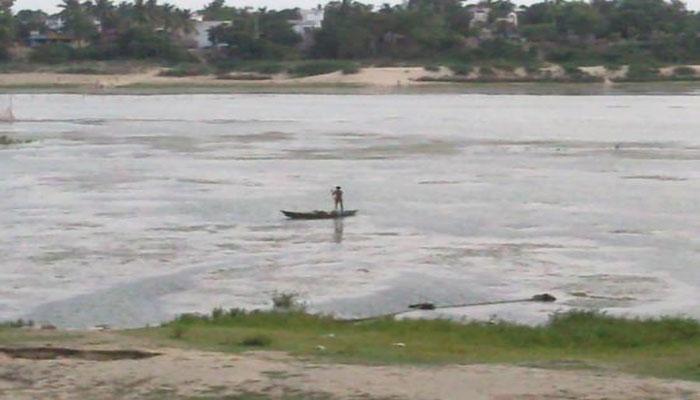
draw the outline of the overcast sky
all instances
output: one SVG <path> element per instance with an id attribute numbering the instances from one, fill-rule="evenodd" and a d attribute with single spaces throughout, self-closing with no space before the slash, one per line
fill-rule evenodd
<path id="1" fill-rule="evenodd" d="M 289 8 L 295 7 L 308 8 L 314 7 L 320 3 L 325 5 L 326 1 L 320 2 L 317 0 L 228 0 L 227 4 L 238 7 L 245 6 L 261 7 L 265 6 L 272 9 Z M 60 1 L 58 0 L 16 0 L 15 5 L 15 10 L 24 9 L 34 9 L 41 8 L 48 12 L 56 12 L 56 4 Z M 168 2 L 187 8 L 194 10 L 199 9 L 205 4 L 209 3 L 212 0 L 169 0 Z M 363 3 L 370 3 L 379 5 L 387 2 L 393 4 L 399 3 L 401 0 L 392 0 L 388 1 L 380 0 L 362 0 Z M 696 10 L 700 9 L 700 0 L 687 0 L 686 3 L 689 8 Z M 528 4 L 540 1 L 538 0 L 516 0 L 516 4 Z M 114 3 L 120 2 L 118 0 Z"/>

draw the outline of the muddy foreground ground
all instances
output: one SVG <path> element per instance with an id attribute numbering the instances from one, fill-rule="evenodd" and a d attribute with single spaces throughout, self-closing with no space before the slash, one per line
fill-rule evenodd
<path id="1" fill-rule="evenodd" d="M 93 332 L 81 336 L 52 341 L 48 335 L 46 339 L 7 346 L 0 354 L 0 399 L 428 399 L 687 399 L 700 399 L 700 383 L 644 378 L 610 372 L 594 368 L 574 370 L 564 362 L 556 365 L 513 366 L 505 365 L 395 366 L 373 366 L 332 364 L 297 358 L 278 352 L 256 351 L 240 354 L 230 354 L 159 346 L 144 340 L 109 332 Z M 78 353 L 45 351 L 11 352 L 6 349 L 26 347 L 80 349 Z M 135 350 L 139 352 L 95 353 L 91 350 Z"/>

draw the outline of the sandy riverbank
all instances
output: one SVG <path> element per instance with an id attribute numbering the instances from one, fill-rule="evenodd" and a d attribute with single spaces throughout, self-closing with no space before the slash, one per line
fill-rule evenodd
<path id="1" fill-rule="evenodd" d="M 441 72 L 430 72 L 418 67 L 406 68 L 365 68 L 355 74 L 346 75 L 339 72 L 314 76 L 298 78 L 290 77 L 284 74 L 273 75 L 271 79 L 253 81 L 229 79 L 218 79 L 213 75 L 207 75 L 180 77 L 159 76 L 160 68 L 153 68 L 144 72 L 116 75 L 72 74 L 44 72 L 33 72 L 0 74 L 0 87 L 8 88 L 35 87 L 82 87 L 90 89 L 104 89 L 143 86 L 160 86 L 229 87 L 257 85 L 264 86 L 345 85 L 387 87 L 397 86 L 422 85 L 427 83 L 416 80 L 422 77 L 429 76 L 437 76 Z"/>
<path id="2" fill-rule="evenodd" d="M 271 75 L 269 80 L 217 79 L 216 75 L 206 75 L 179 77 L 160 76 L 161 68 L 151 68 L 132 73 L 108 75 L 86 74 L 74 74 L 51 72 L 21 72 L 0 74 L 0 88 L 7 90 L 20 89 L 80 89 L 86 91 L 93 91 L 135 88 L 182 88 L 193 87 L 225 90 L 238 88 L 255 87 L 263 89 L 285 88 L 344 87 L 369 88 L 379 91 L 400 88 L 419 88 L 429 86 L 446 86 L 465 83 L 429 81 L 442 79 L 449 80 L 456 76 L 448 68 L 442 67 L 434 71 L 429 71 L 421 67 L 366 67 L 353 74 L 344 74 L 340 71 L 327 74 L 304 77 L 293 77 L 286 74 Z M 581 67 L 581 72 L 601 80 L 592 85 L 613 85 L 613 81 L 625 78 L 628 69 L 624 67 L 613 71 L 601 66 Z M 492 83 L 519 81 L 528 82 L 528 75 L 524 68 L 517 68 L 511 71 L 494 70 L 487 80 Z M 562 67 L 554 65 L 541 69 L 542 73 L 555 80 L 564 78 L 566 74 Z M 672 75 L 673 67 L 660 69 L 660 76 L 664 77 Z M 476 82 L 481 78 L 478 72 L 473 72 L 464 78 Z M 700 66 L 691 66 L 699 75 Z"/>
<path id="3" fill-rule="evenodd" d="M 95 360 L 77 358 L 37 359 L 12 358 L 0 353 L 0 399 L 30 399 L 43 398 L 66 399 L 165 399 L 216 398 L 245 393 L 256 399 L 413 399 L 417 400 L 442 399 L 498 400 L 521 399 L 607 399 L 611 400 L 654 399 L 700 399 L 700 383 L 637 377 L 598 369 L 568 370 L 565 363 L 540 366 L 482 365 L 415 366 L 375 366 L 323 363 L 293 357 L 280 352 L 254 352 L 231 354 L 158 346 L 145 340 L 110 332 L 85 332 L 69 337 L 56 333 L 33 338 L 43 345 L 90 349 L 134 349 L 158 352 L 157 356 L 143 359 Z"/>

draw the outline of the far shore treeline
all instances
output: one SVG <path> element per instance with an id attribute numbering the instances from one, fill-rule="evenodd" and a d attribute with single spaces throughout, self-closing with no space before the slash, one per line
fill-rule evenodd
<path id="1" fill-rule="evenodd" d="M 0 60 L 4 63 L 40 63 L 51 64 L 74 61 L 147 60 L 160 63 L 198 65 L 220 71 L 231 70 L 241 63 L 276 61 L 293 62 L 300 60 L 370 60 L 376 65 L 396 63 L 442 63 L 455 67 L 492 62 L 529 67 L 547 62 L 565 65 L 643 65 L 687 64 L 700 62 L 700 14 L 689 10 L 682 1 L 642 0 L 545 1 L 527 6 L 518 6 L 508 1 L 463 2 L 456 0 L 409 0 L 401 5 L 375 7 L 355 1 L 334 1 L 324 5 L 321 25 L 300 34 L 293 27 L 293 22 L 303 17 L 300 9 L 279 10 L 239 8 L 228 5 L 222 0 L 215 0 L 200 10 L 188 10 L 155 0 L 136 0 L 116 3 L 110 0 L 63 0 L 56 16 L 37 10 L 12 11 L 13 0 L 0 0 Z M 184 42 L 202 21 L 225 21 L 229 24 L 214 26 L 208 30 L 208 40 L 213 44 L 205 48 L 193 48 Z M 32 34 L 51 39 L 39 44 L 32 42 Z"/>

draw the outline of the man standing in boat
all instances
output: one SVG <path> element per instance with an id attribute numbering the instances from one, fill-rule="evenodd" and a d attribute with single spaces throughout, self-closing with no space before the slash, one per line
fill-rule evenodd
<path id="1" fill-rule="evenodd" d="M 342 191 L 340 186 L 336 186 L 334 190 L 331 191 L 332 196 L 334 200 L 334 208 L 337 212 L 339 206 L 340 207 L 340 211 L 342 214 L 344 210 L 343 203 L 343 191 Z"/>

